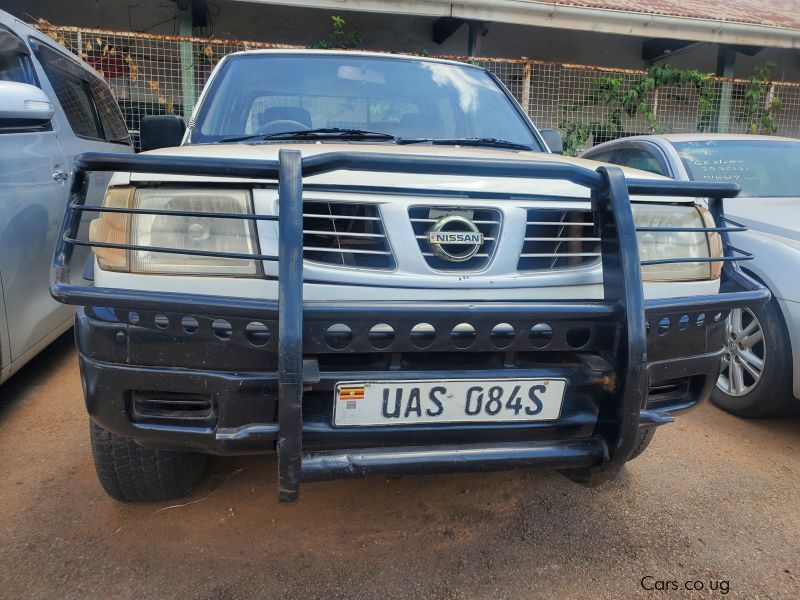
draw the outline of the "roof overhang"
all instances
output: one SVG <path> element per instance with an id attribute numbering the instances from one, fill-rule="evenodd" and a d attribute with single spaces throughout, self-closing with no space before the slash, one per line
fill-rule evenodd
<path id="1" fill-rule="evenodd" d="M 530 0 L 464 0 L 460 1 L 428 0 L 239 0 L 253 3 L 272 4 L 335 10 L 438 17 L 453 17 L 462 19 L 564 29 L 649 38 L 666 38 L 735 45 L 793 48 L 800 48 L 800 30 L 773 26 L 738 22 L 721 19 L 710 19 L 564 5 Z"/>

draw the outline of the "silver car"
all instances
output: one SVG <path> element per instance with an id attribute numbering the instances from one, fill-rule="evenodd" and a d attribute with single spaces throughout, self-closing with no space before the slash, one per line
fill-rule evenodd
<path id="1" fill-rule="evenodd" d="M 88 151 L 132 151 L 129 135 L 122 116 L 108 86 L 96 72 L 49 38 L 0 10 L 0 383 L 4 381 L 54 339 L 72 326 L 74 310 L 51 299 L 48 288 L 50 263 L 55 240 L 68 198 L 75 155 Z M 89 195 L 102 194 L 100 181 Z"/>
<path id="2" fill-rule="evenodd" d="M 743 188 L 738 198 L 726 200 L 725 211 L 730 218 L 748 227 L 748 232 L 731 234 L 732 244 L 755 255 L 755 260 L 743 263 L 742 268 L 769 287 L 774 298 L 762 308 L 733 310 L 728 321 L 728 345 L 713 399 L 719 406 L 737 415 L 751 417 L 778 415 L 800 410 L 800 258 L 800 140 L 768 136 L 721 134 L 678 134 L 628 137 L 598 145 L 583 154 L 584 158 L 627 166 L 683 180 L 738 183 Z"/>

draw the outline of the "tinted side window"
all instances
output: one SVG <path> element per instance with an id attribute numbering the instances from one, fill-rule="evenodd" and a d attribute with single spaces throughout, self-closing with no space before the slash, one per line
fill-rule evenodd
<path id="1" fill-rule="evenodd" d="M 37 81 L 29 56 L 29 52 L 23 41 L 10 31 L 0 26 L 0 80 L 38 85 Z"/>
<path id="2" fill-rule="evenodd" d="M 12 53 L 0 52 L 0 80 L 24 83 L 29 83 L 26 78 L 23 63 L 24 56 Z"/>
<path id="3" fill-rule="evenodd" d="M 75 65 L 67 58 L 41 44 L 36 44 L 36 53 L 72 128 L 74 133 L 78 136 L 97 139 L 103 139 L 102 129 L 92 101 L 89 84 L 80 68 Z"/>
<path id="4" fill-rule="evenodd" d="M 602 151 L 585 155 L 585 158 L 601 162 L 610 163 L 616 151 L 614 148 L 610 150 Z"/>
<path id="5" fill-rule="evenodd" d="M 98 78 L 92 78 L 90 82 L 90 90 L 93 97 L 106 139 L 113 142 L 123 142 L 130 145 L 130 136 L 119 107 L 116 101 L 105 83 Z"/>
<path id="6" fill-rule="evenodd" d="M 50 71 L 48 76 L 61 105 L 73 130 L 76 135 L 90 138 L 103 139 L 92 103 L 87 83 L 62 72 L 56 71 Z"/>
<path id="7" fill-rule="evenodd" d="M 655 155 L 642 149 L 634 148 L 621 148 L 615 158 L 615 163 L 637 169 L 661 175 L 667 175 Z"/>

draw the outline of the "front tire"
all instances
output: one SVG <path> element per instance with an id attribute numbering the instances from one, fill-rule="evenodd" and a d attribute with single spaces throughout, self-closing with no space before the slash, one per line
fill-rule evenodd
<path id="1" fill-rule="evenodd" d="M 204 474 L 206 459 L 204 455 L 194 453 L 153 449 L 142 447 L 131 439 L 113 433 L 90 421 L 90 437 L 95 466 L 98 478 L 105 492 L 114 499 L 125 502 L 145 502 L 169 500 L 187 495 Z"/>
<path id="2" fill-rule="evenodd" d="M 656 428 L 657 427 L 640 427 L 637 433 L 634 448 L 627 460 L 629 462 L 637 458 L 645 451 L 652 441 Z"/>
<path id="3" fill-rule="evenodd" d="M 798 402 L 794 399 L 792 388 L 793 369 L 791 345 L 784 321 L 776 300 L 772 298 L 765 306 L 752 309 L 732 309 L 726 324 L 726 349 L 723 360 L 723 367 L 712 395 L 712 401 L 726 411 L 741 417 L 752 418 L 785 415 L 798 409 Z"/>

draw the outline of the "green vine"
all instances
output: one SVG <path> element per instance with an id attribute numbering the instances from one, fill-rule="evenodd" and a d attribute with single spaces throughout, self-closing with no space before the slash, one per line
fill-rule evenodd
<path id="1" fill-rule="evenodd" d="M 771 83 L 770 76 L 775 66 L 774 62 L 770 60 L 754 69 L 754 75 L 749 78 L 750 84 L 744 95 L 742 106 L 736 117 L 737 122 L 747 124 L 749 133 L 754 134 L 761 133 L 771 135 L 776 134 L 778 129 L 775 119 L 775 113 L 780 111 L 782 103 L 779 97 L 770 94 Z"/>
<path id="2" fill-rule="evenodd" d="M 644 119 L 650 133 L 664 133 L 659 125 L 650 99 L 655 91 L 662 86 L 693 87 L 698 93 L 700 114 L 697 126 L 698 131 L 709 131 L 715 110 L 716 98 L 713 75 L 693 69 L 683 70 L 667 65 L 655 65 L 634 81 L 626 81 L 627 76 L 603 76 L 594 81 L 589 93 L 584 99 L 564 108 L 564 117 L 558 126 L 564 131 L 564 147 L 566 155 L 574 155 L 590 136 L 601 139 L 611 139 L 624 135 L 623 116 L 634 117 L 640 114 Z M 604 120 L 585 122 L 573 118 L 584 107 L 602 105 L 609 106 Z"/>
<path id="3" fill-rule="evenodd" d="M 345 29 L 346 22 L 344 18 L 335 15 L 331 17 L 332 25 L 332 30 L 328 37 L 317 42 L 314 47 L 320 49 L 329 49 L 334 48 L 345 49 L 357 47 L 361 44 L 363 36 L 361 32 L 357 30 L 346 32 Z"/>

